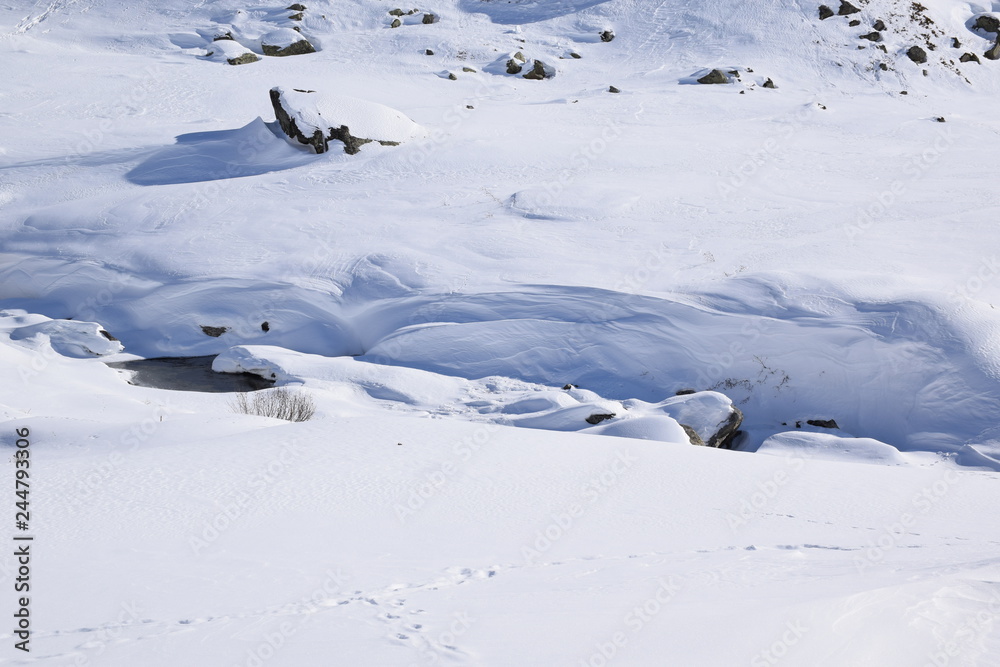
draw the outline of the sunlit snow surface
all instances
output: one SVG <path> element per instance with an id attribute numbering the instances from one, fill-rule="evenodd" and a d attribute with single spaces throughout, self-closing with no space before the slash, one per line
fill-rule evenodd
<path id="1" fill-rule="evenodd" d="M 994 665 L 999 663 L 1000 340 L 997 236 L 1000 202 L 991 161 L 1000 148 L 996 111 L 1000 65 L 982 57 L 993 37 L 970 27 L 990 3 L 870 1 L 857 14 L 818 21 L 817 3 L 442 0 L 391 26 L 393 6 L 350 0 L 308 2 L 300 22 L 281 4 L 63 1 L 0 5 L 0 429 L 11 460 L 15 429 L 30 429 L 33 549 L 31 653 L 16 651 L 10 627 L 0 628 L 4 664 L 87 665 Z M 105 361 L 141 357 L 218 355 L 217 370 L 253 370 L 314 398 L 317 414 L 302 424 L 234 414 L 232 396 L 140 388 Z M 267 92 L 277 86 L 392 108 L 421 128 L 405 144 L 315 155 L 279 132 Z M 222 56 L 260 50 L 261 37 L 298 26 L 318 52 L 230 67 Z M 681 422 L 706 433 L 732 401 L 745 416 L 738 452 L 691 446 Z M 545 82 L 505 74 L 517 51 L 556 70 Z M 13 615 L 15 563 L 10 549 L 0 564 L 4 613 Z M 729 86 L 693 83 L 713 68 L 740 74 Z M 911 45 L 924 44 L 930 60 L 919 67 L 904 55 Z M 884 19 L 883 46 L 858 38 Z M 593 426 L 586 416 L 616 414 Z"/>

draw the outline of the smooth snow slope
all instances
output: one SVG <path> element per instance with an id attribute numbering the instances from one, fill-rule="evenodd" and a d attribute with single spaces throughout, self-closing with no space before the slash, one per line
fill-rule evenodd
<path id="1" fill-rule="evenodd" d="M 858 14 L 818 21 L 817 2 L 558 0 L 548 2 L 441 0 L 391 29 L 390 3 L 311 1 L 298 24 L 279 3 L 48 1 L 0 4 L 0 428 L 6 453 L 15 428 L 31 428 L 37 540 L 33 652 L 21 655 L 4 629 L 0 660 L 10 664 L 205 665 L 605 665 L 995 665 L 999 660 L 996 520 L 1000 389 L 996 226 L 1000 204 L 990 162 L 1000 147 L 1000 62 L 958 63 L 962 52 L 983 53 L 991 42 L 968 27 L 992 2 L 870 0 Z M 232 414 L 229 397 L 134 388 L 94 356 L 116 352 L 101 327 L 140 356 L 217 354 L 252 344 L 295 371 L 281 379 L 316 399 L 317 417 L 301 425 Z M 423 140 L 318 156 L 286 140 L 276 126 L 267 92 L 276 85 L 359 99 L 396 109 L 428 132 Z M 743 453 L 682 445 L 673 422 L 649 412 L 682 388 L 723 392 L 745 413 Z M 297 25 L 318 52 L 233 67 L 210 55 L 213 37 L 227 32 L 258 53 L 260 36 Z M 584 433 L 563 431 L 570 382 L 586 407 L 633 409 Z M 517 51 L 555 67 L 555 78 L 531 82 L 504 72 Z M 740 73 L 732 85 L 702 86 L 693 81 L 715 67 Z M 884 50 L 858 37 L 884 19 Z M 918 67 L 903 54 L 913 44 L 925 45 L 930 62 Z M 811 419 L 836 419 L 838 431 L 793 425 Z M 10 556 L 0 566 L 9 592 Z"/>

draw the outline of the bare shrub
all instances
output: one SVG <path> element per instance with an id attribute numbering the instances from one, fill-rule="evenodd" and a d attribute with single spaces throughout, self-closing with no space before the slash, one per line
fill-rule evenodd
<path id="1" fill-rule="evenodd" d="M 306 392 L 294 391 L 284 388 L 278 388 L 248 393 L 241 393 L 237 394 L 231 406 L 235 413 L 277 418 L 293 422 L 305 422 L 315 415 L 315 405 L 312 399 Z"/>

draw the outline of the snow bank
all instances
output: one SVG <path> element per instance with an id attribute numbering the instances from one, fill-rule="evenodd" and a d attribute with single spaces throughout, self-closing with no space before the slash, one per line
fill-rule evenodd
<path id="1" fill-rule="evenodd" d="M 56 320 L 37 315 L 31 315 L 21 312 L 1 311 L 0 320 L 9 318 L 15 322 L 15 326 L 9 329 L 9 336 L 12 341 L 31 341 L 35 346 L 47 344 L 56 352 L 66 357 L 85 358 L 104 356 L 118 353 L 124 350 L 122 343 L 112 336 L 99 323 L 65 320 Z M 32 322 L 21 326 L 16 326 L 17 322 Z"/>
<path id="2" fill-rule="evenodd" d="M 793 431 L 777 434 L 765 440 L 757 451 L 760 453 L 823 460 L 837 460 L 889 465 L 904 465 L 910 463 L 899 450 L 885 443 L 869 438 L 846 437 L 832 434 Z"/>

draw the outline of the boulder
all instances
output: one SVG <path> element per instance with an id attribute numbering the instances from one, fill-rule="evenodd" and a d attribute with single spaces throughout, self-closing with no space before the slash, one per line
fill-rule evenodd
<path id="1" fill-rule="evenodd" d="M 70 320 L 55 320 L 32 315 L 32 319 L 40 318 L 42 321 L 12 329 L 10 339 L 14 341 L 29 340 L 41 342 L 46 341 L 55 352 L 64 356 L 78 358 L 88 358 L 115 354 L 123 351 L 124 347 L 119 340 L 109 333 L 99 323 Z"/>
<path id="2" fill-rule="evenodd" d="M 589 424 L 596 425 L 604 421 L 612 419 L 616 416 L 615 413 L 596 413 L 589 416 L 584 420 Z"/>
<path id="3" fill-rule="evenodd" d="M 860 12 L 861 10 L 846 0 L 842 0 L 842 1 L 838 10 L 838 15 L 845 16 Z"/>
<path id="4" fill-rule="evenodd" d="M 848 25 L 850 26 L 848 27 L 855 27 L 860 25 L 861 21 L 856 19 L 855 20 L 851 20 Z"/>
<path id="5" fill-rule="evenodd" d="M 228 327 L 218 327 L 206 325 L 200 325 L 202 332 L 206 335 L 210 337 L 219 337 L 226 333 L 229 330 Z"/>
<path id="6" fill-rule="evenodd" d="M 312 53 L 316 51 L 312 44 L 298 32 L 291 29 L 283 28 L 268 33 L 261 38 L 261 48 L 264 54 L 268 56 L 282 57 Z"/>
<path id="7" fill-rule="evenodd" d="M 614 93 L 616 94 L 621 92 L 622 91 L 618 88 L 612 85 L 613 86 L 609 86 L 608 92 L 610 93 Z"/>
<path id="8" fill-rule="evenodd" d="M 422 21 L 423 24 L 431 24 L 439 22 L 439 17 L 436 15 L 428 13 L 423 16 Z"/>
<path id="9" fill-rule="evenodd" d="M 425 51 L 425 55 L 429 56 L 433 56 L 435 54 L 433 50 L 429 49 L 426 49 Z"/>
<path id="10" fill-rule="evenodd" d="M 732 403 L 731 399 L 720 393 L 711 391 L 705 391 L 692 394 L 674 396 L 655 405 L 662 413 L 675 419 L 678 423 L 694 430 L 705 446 L 728 449 L 743 419 L 742 413 Z"/>
<path id="11" fill-rule="evenodd" d="M 771 78 L 767 78 L 765 82 L 762 85 L 763 88 L 776 89 L 777 87 Z"/>
<path id="12" fill-rule="evenodd" d="M 322 95 L 313 91 L 277 87 L 270 90 L 270 98 L 278 121 L 285 134 L 299 143 L 311 146 L 318 155 L 329 150 L 329 142 L 335 140 L 343 143 L 345 152 L 352 155 L 358 153 L 361 146 L 374 142 L 386 146 L 394 146 L 406 141 L 426 135 L 424 129 L 400 112 L 382 105 L 353 98 Z"/>
<path id="13" fill-rule="evenodd" d="M 691 444 L 697 446 L 704 446 L 706 444 L 695 429 L 688 425 L 684 424 L 680 424 L 681 427 L 687 435 Z"/>
<path id="14" fill-rule="evenodd" d="M 861 39 L 865 39 L 874 42 L 878 42 L 882 41 L 882 37 L 881 33 L 877 31 L 874 31 L 860 36 Z"/>
<path id="15" fill-rule="evenodd" d="M 700 84 L 725 84 L 729 83 L 729 80 L 725 73 L 718 69 L 713 69 L 710 73 L 696 80 Z"/>
<path id="16" fill-rule="evenodd" d="M 402 24 L 401 20 L 397 18 L 391 22 L 390 27 L 391 28 L 396 28 L 400 27 Z"/>
<path id="17" fill-rule="evenodd" d="M 914 45 L 905 52 L 909 59 L 915 63 L 920 64 L 927 62 L 927 54 L 921 47 Z"/>
<path id="18" fill-rule="evenodd" d="M 402 9 L 398 8 L 391 10 L 388 13 L 393 16 L 400 17 L 405 15 L 405 13 Z"/>
<path id="19" fill-rule="evenodd" d="M 291 20 L 296 21 L 302 21 L 304 18 L 304 13 L 300 12 L 299 12 L 291 14 L 288 18 Z"/>
<path id="20" fill-rule="evenodd" d="M 979 56 L 973 53 L 967 52 L 959 57 L 960 62 L 972 62 L 981 63 Z"/>
<path id="21" fill-rule="evenodd" d="M 1000 19 L 991 15 L 981 15 L 976 18 L 972 28 L 991 33 L 1000 33 Z"/>
<path id="22" fill-rule="evenodd" d="M 1000 60 L 1000 38 L 999 40 L 988 50 L 983 54 L 987 59 L 994 60 Z"/>
<path id="23" fill-rule="evenodd" d="M 230 65 L 241 65 L 253 63 L 259 61 L 260 57 L 241 44 L 233 40 L 226 39 L 213 42 L 210 47 L 211 51 L 207 57 L 212 60 L 218 62 L 224 62 Z"/>
<path id="24" fill-rule="evenodd" d="M 513 57 L 507 61 L 506 70 L 508 74 L 517 74 L 521 72 L 523 68 Z"/>
<path id="25" fill-rule="evenodd" d="M 954 37 L 952 39 L 952 48 L 956 48 L 957 49 L 962 47 L 962 45 L 959 39 Z"/>
<path id="26" fill-rule="evenodd" d="M 886 27 L 885 23 L 880 19 L 877 19 L 872 26 L 875 31 L 885 31 Z"/>
<path id="27" fill-rule="evenodd" d="M 819 19 L 824 20 L 833 16 L 834 16 L 834 12 L 829 6 L 825 5 L 820 5 L 819 10 Z"/>
<path id="28" fill-rule="evenodd" d="M 614 40 L 616 35 L 612 30 L 608 29 L 601 32 L 600 34 L 600 38 L 602 42 L 610 42 Z"/>
<path id="29" fill-rule="evenodd" d="M 301 12 L 306 10 L 305 6 L 299 3 L 295 3 L 286 8 L 288 10 Z"/>
<path id="30" fill-rule="evenodd" d="M 834 419 L 825 420 L 821 419 L 810 419 L 805 422 L 812 426 L 823 428 L 832 429 L 839 429 L 839 425 L 837 423 Z"/>
<path id="31" fill-rule="evenodd" d="M 523 75 L 523 78 L 531 80 L 541 80 L 551 78 L 555 76 L 555 70 L 550 66 L 540 60 L 534 60 L 532 71 Z"/>

